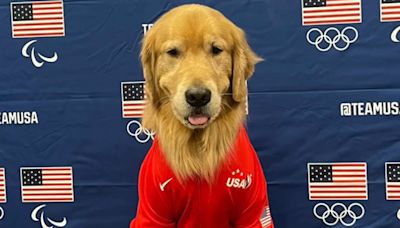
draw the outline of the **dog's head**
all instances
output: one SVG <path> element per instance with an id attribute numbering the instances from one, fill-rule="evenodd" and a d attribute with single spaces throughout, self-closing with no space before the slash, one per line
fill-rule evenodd
<path id="1" fill-rule="evenodd" d="M 153 109 L 157 110 L 164 106 L 169 106 L 176 118 L 187 127 L 193 129 L 206 127 L 216 119 L 220 114 L 228 109 L 234 104 L 245 102 L 247 94 L 246 80 L 251 76 L 254 70 L 254 65 L 260 60 L 248 45 L 243 31 L 217 11 L 208 7 L 199 5 L 185 5 L 173 9 L 162 16 L 154 25 L 144 38 L 141 54 L 141 58 L 146 82 L 146 91 L 149 102 Z"/>

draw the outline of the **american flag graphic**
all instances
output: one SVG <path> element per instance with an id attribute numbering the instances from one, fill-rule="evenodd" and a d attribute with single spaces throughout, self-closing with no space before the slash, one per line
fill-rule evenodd
<path id="1" fill-rule="evenodd" d="M 302 0 L 302 13 L 303 25 L 322 25 L 335 24 L 339 24 L 362 23 L 361 0 Z"/>
<path id="2" fill-rule="evenodd" d="M 29 167 L 21 168 L 21 186 L 22 202 L 74 202 L 73 184 L 73 180 L 72 167 L 41 167 L 35 168 Z"/>
<path id="3" fill-rule="evenodd" d="M 63 5 L 63 1 L 34 1 L 30 2 L 15 2 L 11 3 L 12 36 L 15 38 L 42 37 L 57 37 L 65 35 Z"/>
<path id="4" fill-rule="evenodd" d="M 387 162 L 389 163 L 385 163 L 385 169 L 386 195 L 386 199 L 389 200 L 400 200 L 400 162 Z"/>
<path id="5" fill-rule="evenodd" d="M 381 22 L 387 22 L 396 21 L 400 21 L 400 0 L 381 0 L 380 5 L 380 12 Z"/>
<path id="6" fill-rule="evenodd" d="M 122 82 L 121 85 L 122 107 L 123 118 L 140 118 L 144 115 L 143 114 L 145 103 L 145 93 L 144 89 L 145 85 L 143 81 L 139 81 L 141 82 Z"/>
<path id="7" fill-rule="evenodd" d="M 262 228 L 266 228 L 271 226 L 272 224 L 272 220 L 271 216 L 270 209 L 267 205 L 263 210 L 260 220 L 262 227 Z"/>
<path id="8" fill-rule="evenodd" d="M 0 168 L 0 203 L 6 203 L 6 183 L 5 170 L 4 168 Z"/>
<path id="9" fill-rule="evenodd" d="M 353 163 L 308 163 L 308 172 L 309 200 L 368 200 L 367 167 L 366 163 L 355 162 Z"/>

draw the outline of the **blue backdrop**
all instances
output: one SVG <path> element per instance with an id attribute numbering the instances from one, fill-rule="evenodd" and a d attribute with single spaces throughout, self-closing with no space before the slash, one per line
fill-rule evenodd
<path id="1" fill-rule="evenodd" d="M 266 60 L 257 65 L 255 74 L 249 82 L 249 105 L 248 128 L 250 137 L 262 163 L 268 183 L 271 212 L 277 228 L 308 227 L 344 227 L 354 221 L 353 227 L 400 227 L 400 221 L 396 213 L 400 208 L 396 186 L 398 179 L 386 181 L 385 162 L 400 162 L 399 110 L 400 94 L 399 58 L 400 48 L 397 37 L 400 15 L 396 17 L 397 2 L 349 0 L 322 0 L 326 5 L 306 7 L 305 3 L 313 4 L 316 0 L 245 0 L 202 1 L 140 0 L 64 0 L 60 6 L 39 7 L 32 2 L 34 21 L 18 18 L 9 1 L 1 0 L 0 8 L 0 165 L 5 171 L 0 176 L 0 227 L 63 227 L 90 228 L 127 227 L 136 212 L 137 200 L 137 178 L 140 165 L 151 143 L 152 134 L 142 129 L 136 118 L 124 113 L 121 83 L 140 82 L 143 78 L 139 57 L 140 43 L 144 33 L 159 16 L 177 5 L 195 2 L 213 6 L 246 31 L 250 46 Z M 359 176 L 367 185 L 357 193 L 361 198 L 355 197 L 339 184 L 330 190 L 331 198 L 311 199 L 308 163 L 326 163 L 332 166 L 343 163 L 366 163 L 366 171 Z M 41 170 L 43 181 L 37 184 L 42 194 L 35 200 L 26 199 L 29 185 L 21 181 L 24 169 Z M 67 167 L 72 169 L 72 175 L 61 177 L 53 182 L 53 190 L 46 189 L 47 167 Z M 324 205 L 314 209 L 319 202 L 337 212 L 324 219 Z M 333 206 L 336 202 L 353 211 L 340 218 L 341 206 Z M 62 186 L 73 189 L 66 192 L 58 191 Z M 350 172 L 348 179 L 351 185 L 353 180 Z M 60 27 L 51 28 L 53 22 Z M 72 200 L 64 198 L 73 194 Z"/>

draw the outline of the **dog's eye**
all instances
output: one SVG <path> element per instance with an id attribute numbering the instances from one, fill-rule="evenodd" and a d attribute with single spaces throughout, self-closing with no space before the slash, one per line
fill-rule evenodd
<path id="1" fill-rule="evenodd" d="M 221 53 L 223 50 L 217 47 L 213 46 L 212 45 L 212 50 L 211 50 L 213 55 L 217 55 Z"/>
<path id="2" fill-rule="evenodd" d="M 172 49 L 168 51 L 167 50 L 167 54 L 173 57 L 177 57 L 179 55 L 179 51 L 175 48 L 173 49 Z"/>

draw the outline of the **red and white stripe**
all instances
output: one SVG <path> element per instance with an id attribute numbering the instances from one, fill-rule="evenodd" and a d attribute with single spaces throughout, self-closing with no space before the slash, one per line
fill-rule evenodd
<path id="1" fill-rule="evenodd" d="M 21 169 L 22 202 L 74 202 L 73 184 L 73 180 L 72 167 L 42 167 L 36 168 L 26 167 Z M 23 185 L 22 176 L 22 171 L 25 169 L 42 169 L 42 185 L 38 186 Z"/>
<path id="2" fill-rule="evenodd" d="M 310 200 L 367 200 L 368 198 L 367 171 L 367 167 L 366 163 L 332 163 L 328 164 L 324 163 L 319 165 L 332 165 L 332 182 L 309 182 L 309 196 Z"/>
<path id="3" fill-rule="evenodd" d="M 4 168 L 0 168 L 0 203 L 6 203 L 6 183 L 5 170 Z"/>
<path id="4" fill-rule="evenodd" d="M 260 220 L 262 227 L 263 228 L 267 228 L 272 227 L 272 219 L 270 211 L 270 209 L 267 205 L 267 207 L 265 207 L 263 214 Z"/>
<path id="5" fill-rule="evenodd" d="M 41 37 L 52 37 L 65 36 L 64 20 L 63 5 L 63 1 L 39 1 L 37 2 L 19 2 L 11 3 L 11 12 L 12 10 L 13 4 L 32 3 L 33 16 L 33 20 L 19 21 L 12 21 L 12 33 L 14 38 Z"/>
<path id="6" fill-rule="evenodd" d="M 340 24 L 361 23 L 362 21 L 361 4 L 361 0 L 326 0 L 326 6 L 316 7 L 304 7 L 302 4 L 303 20 L 303 25 L 319 25 L 336 24 Z"/>
<path id="7" fill-rule="evenodd" d="M 140 100 L 136 101 L 123 101 L 123 117 L 126 118 L 140 118 L 143 116 L 145 104 L 145 100 Z"/>
<path id="8" fill-rule="evenodd" d="M 400 182 L 386 182 L 386 199 L 389 200 L 400 200 Z"/>
<path id="9" fill-rule="evenodd" d="M 382 3 L 382 1 L 380 1 L 380 14 L 381 22 L 385 22 L 400 21 L 400 3 Z"/>

